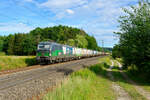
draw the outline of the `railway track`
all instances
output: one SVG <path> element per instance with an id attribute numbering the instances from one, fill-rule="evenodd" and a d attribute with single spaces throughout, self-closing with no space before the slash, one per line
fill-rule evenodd
<path id="1" fill-rule="evenodd" d="M 58 71 L 60 71 L 64 69 L 67 69 L 76 65 L 76 66 L 81 64 L 83 63 L 77 62 L 74 63 L 72 64 L 73 63 L 69 64 L 71 63 L 67 64 L 60 66 L 62 67 L 54 66 L 56 68 L 49 68 L 41 70 L 38 70 L 31 73 L 25 73 L 18 76 L 18 75 L 14 77 L 11 77 L 3 78 L 1 79 L 0 77 L 0 90 L 2 90 L 16 85 L 19 84 L 30 81 L 34 79 L 36 79 L 47 75 L 50 74 L 52 75 Z M 88 61 L 92 59 L 90 59 L 85 60 Z"/>
<path id="2" fill-rule="evenodd" d="M 88 66 L 92 64 L 96 64 L 98 59 L 101 57 L 94 57 L 92 58 L 83 59 L 69 62 L 68 62 L 56 64 L 43 66 L 43 68 L 41 68 L 33 69 L 22 72 L 18 72 L 14 74 L 14 73 L 6 75 L 0 76 L 0 100 L 6 100 L 7 97 L 7 100 L 13 100 L 17 100 L 21 98 L 21 100 L 25 100 L 27 99 L 23 99 L 22 94 L 21 92 L 16 94 L 19 96 L 17 96 L 13 99 L 10 95 L 10 99 L 6 93 L 5 92 L 9 91 L 12 96 L 14 92 L 15 94 L 17 91 L 15 92 L 11 90 L 18 88 L 16 89 L 21 89 L 22 87 L 26 87 L 27 84 L 28 86 L 29 84 L 31 88 L 33 86 L 35 88 L 34 84 L 34 80 L 44 80 L 46 82 L 47 78 L 48 79 L 55 83 L 56 80 L 60 78 L 62 79 L 68 75 L 69 74 L 84 67 L 84 66 Z M 35 95 L 34 91 L 33 90 L 33 94 L 26 94 L 28 95 L 28 99 L 34 95 Z M 40 86 L 45 84 L 43 83 L 44 84 L 40 84 Z M 32 82 L 31 85 L 30 84 L 30 82 Z M 12 91 L 12 93 L 10 92 Z M 2 97 L 1 95 L 2 93 Z M 49 84 L 50 86 L 50 83 Z M 47 85 L 48 87 L 48 84 Z M 46 90 L 46 87 L 45 88 Z"/>
<path id="3" fill-rule="evenodd" d="M 45 69 L 41 70 L 41 68 L 36 70 L 35 71 L 31 73 L 29 72 L 20 74 L 18 77 L 18 75 L 16 76 L 4 78 L 0 77 L 0 84 L 4 82 L 2 81 L 8 81 L 16 79 L 25 77 L 29 77 L 37 74 L 38 73 L 44 73 L 50 71 L 52 71 L 57 72 L 55 71 L 61 69 L 65 68 L 69 68 L 75 65 L 79 65 L 83 63 L 80 63 L 84 60 L 80 60 L 82 61 L 77 62 L 79 61 L 72 62 L 62 63 L 61 64 L 47 65 L 42 67 Z M 86 61 L 89 61 L 94 59 L 86 59 Z M 62 67 L 59 67 L 60 66 Z"/>

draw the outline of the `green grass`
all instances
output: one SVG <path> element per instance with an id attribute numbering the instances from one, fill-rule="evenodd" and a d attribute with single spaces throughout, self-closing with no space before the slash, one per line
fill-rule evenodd
<path id="1" fill-rule="evenodd" d="M 5 56 L 6 55 L 5 52 L 0 52 L 0 56 Z"/>
<path id="2" fill-rule="evenodd" d="M 111 65 L 111 60 L 110 62 L 111 57 L 109 56 L 101 58 L 100 57 L 99 63 L 108 63 L 106 64 Z"/>
<path id="3" fill-rule="evenodd" d="M 118 64 L 116 60 L 112 60 L 114 61 L 114 66 L 115 68 L 119 68 Z"/>
<path id="4" fill-rule="evenodd" d="M 92 66 L 89 68 L 84 69 L 77 72 L 75 72 L 69 77 L 67 81 L 64 81 L 62 85 L 55 90 L 50 92 L 44 96 L 43 100 L 116 100 L 116 94 L 115 96 L 114 92 L 111 87 L 112 82 L 107 78 L 107 71 L 103 69 L 105 69 L 105 63 L 100 63 L 102 64 L 99 64 Z M 104 60 L 105 58 L 101 59 Z M 107 57 L 106 59 L 108 59 Z"/>
<path id="5" fill-rule="evenodd" d="M 144 88 L 142 89 L 146 89 L 145 90 L 150 92 L 150 84 L 149 79 L 148 81 L 145 77 L 144 79 L 144 75 L 138 72 L 131 70 L 125 70 L 124 72 L 134 81 L 139 85 L 142 87 Z"/>
<path id="6" fill-rule="evenodd" d="M 150 92 L 150 84 L 149 80 L 146 79 L 144 75 L 144 73 L 139 73 L 136 68 L 136 67 L 131 66 L 133 67 L 129 66 L 128 69 L 123 70 L 128 76 L 129 78 L 130 76 L 130 80 L 131 79 L 141 86 L 142 87 L 144 87 L 142 88 Z M 117 58 L 117 61 L 122 62 L 122 59 L 121 58 Z"/>
<path id="7" fill-rule="evenodd" d="M 29 66 L 34 65 L 36 64 L 36 60 L 34 56 L 0 56 L 0 70 L 7 70 L 19 68 L 25 67 Z"/>
<path id="8" fill-rule="evenodd" d="M 121 58 L 117 58 L 115 59 L 121 63 L 123 62 Z"/>

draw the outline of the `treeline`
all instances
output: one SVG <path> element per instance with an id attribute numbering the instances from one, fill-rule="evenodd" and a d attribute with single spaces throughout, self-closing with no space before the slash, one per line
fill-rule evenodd
<path id="1" fill-rule="evenodd" d="M 33 30 L 26 34 L 22 33 L 11 34 L 8 36 L 0 36 L 0 51 L 2 51 L 6 53 L 8 55 L 35 55 L 36 53 L 38 43 L 42 41 L 52 41 L 63 44 L 67 44 L 68 45 L 77 47 L 90 49 L 95 50 L 100 50 L 100 47 L 98 47 L 96 40 L 93 36 L 89 36 L 84 30 L 76 28 L 74 28 L 66 26 L 58 25 L 60 26 L 49 27 L 43 28 L 39 28 L 39 27 Z"/>
<path id="2" fill-rule="evenodd" d="M 119 20 L 120 24 L 120 32 L 115 33 L 119 36 L 120 40 L 119 44 L 114 47 L 112 54 L 114 58 L 119 57 L 120 57 L 123 59 L 124 67 L 128 68 L 129 66 L 140 73 L 142 73 L 142 72 L 148 76 L 149 76 L 150 70 L 150 3 L 147 1 L 143 1 L 138 3 L 140 4 L 137 6 L 132 6 L 131 8 L 132 10 L 123 9 L 126 14 L 125 16 L 121 16 Z"/>

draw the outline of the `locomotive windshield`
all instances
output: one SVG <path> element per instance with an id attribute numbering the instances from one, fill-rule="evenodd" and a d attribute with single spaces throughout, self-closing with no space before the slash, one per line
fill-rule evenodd
<path id="1" fill-rule="evenodd" d="M 49 50 L 51 46 L 50 43 L 40 43 L 38 46 L 38 50 Z"/>
<path id="2" fill-rule="evenodd" d="M 38 45 L 38 49 L 49 49 L 50 47 L 50 45 Z"/>

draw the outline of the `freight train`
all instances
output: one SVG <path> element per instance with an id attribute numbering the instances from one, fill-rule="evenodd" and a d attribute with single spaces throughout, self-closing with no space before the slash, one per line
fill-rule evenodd
<path id="1" fill-rule="evenodd" d="M 98 56 L 102 53 L 94 50 L 90 50 L 82 48 L 72 47 L 73 46 L 64 45 L 53 42 L 40 42 L 38 45 L 37 49 L 37 53 L 36 58 L 39 63 L 43 63 L 48 64 L 57 62 L 61 62 L 73 60 L 78 59 L 90 57 L 92 57 Z"/>

